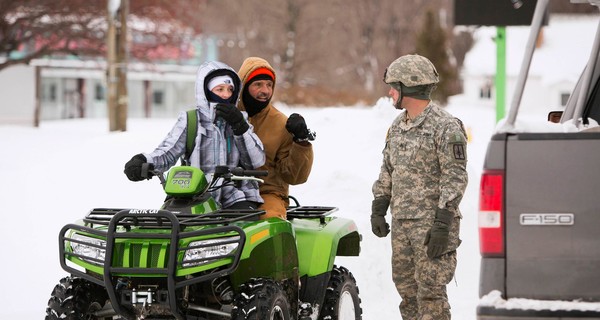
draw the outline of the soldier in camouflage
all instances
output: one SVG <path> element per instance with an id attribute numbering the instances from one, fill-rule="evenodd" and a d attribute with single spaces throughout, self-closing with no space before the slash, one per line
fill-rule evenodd
<path id="1" fill-rule="evenodd" d="M 431 102 L 430 96 L 440 78 L 434 66 L 427 58 L 417 55 L 405 55 L 391 63 L 384 76 L 384 81 L 391 86 L 389 93 L 397 109 L 404 110 L 393 122 L 387 134 L 380 173 L 372 188 L 373 196 L 371 222 L 373 233 L 379 237 L 385 237 L 391 231 L 385 217 L 389 206 L 391 212 L 392 264 L 393 280 L 402 300 L 400 304 L 400 312 L 403 320 L 442 320 L 451 319 L 450 308 L 445 287 L 454 276 L 457 260 L 456 250 L 460 244 L 459 233 L 461 216 L 459 206 L 468 181 L 466 166 L 466 135 L 461 121 Z"/>

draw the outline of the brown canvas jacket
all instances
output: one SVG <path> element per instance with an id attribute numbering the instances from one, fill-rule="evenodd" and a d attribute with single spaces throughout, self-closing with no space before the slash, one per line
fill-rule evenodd
<path id="1" fill-rule="evenodd" d="M 260 187 L 260 194 L 275 194 L 285 199 L 289 193 L 289 185 L 296 185 L 306 182 L 311 171 L 314 156 L 312 144 L 302 145 L 293 142 L 291 134 L 286 130 L 285 125 L 288 117 L 270 103 L 267 107 L 249 119 L 255 132 L 263 143 L 266 156 L 265 165 L 259 169 L 270 171 L 264 182 Z M 259 58 L 248 58 L 241 67 L 239 73 L 243 87 L 246 83 L 248 75 L 257 68 L 264 67 L 269 69 L 275 74 L 274 70 L 266 60 Z M 241 98 L 237 105 L 240 110 L 245 111 L 245 107 Z"/>

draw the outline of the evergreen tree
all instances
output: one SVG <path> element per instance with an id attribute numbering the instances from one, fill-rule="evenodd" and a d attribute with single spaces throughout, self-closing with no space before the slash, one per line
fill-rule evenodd
<path id="1" fill-rule="evenodd" d="M 446 31 L 442 28 L 433 10 L 427 10 L 423 25 L 417 36 L 417 40 L 416 47 L 417 53 L 430 59 L 435 66 L 439 74 L 440 80 L 436 90 L 432 93 L 432 98 L 442 104 L 446 104 L 449 96 L 455 94 L 452 89 L 457 79 L 457 73 L 456 66 L 450 62 L 448 43 L 448 37 Z"/>

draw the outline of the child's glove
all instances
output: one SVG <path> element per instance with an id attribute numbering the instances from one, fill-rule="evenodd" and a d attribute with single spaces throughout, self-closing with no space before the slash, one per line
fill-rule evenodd
<path id="1" fill-rule="evenodd" d="M 149 166 L 146 178 L 142 175 L 142 166 L 147 163 L 146 157 L 142 154 L 137 154 L 130 159 L 125 165 L 124 172 L 130 181 L 141 181 L 147 179 L 151 179 L 152 175 L 151 171 L 153 166 L 151 163 Z"/>
<path id="2" fill-rule="evenodd" d="M 229 104 L 220 103 L 216 105 L 216 116 L 220 117 L 226 121 L 232 128 L 235 135 L 241 135 L 246 132 L 249 128 L 248 124 L 245 120 L 241 112 L 237 109 L 235 105 Z"/>

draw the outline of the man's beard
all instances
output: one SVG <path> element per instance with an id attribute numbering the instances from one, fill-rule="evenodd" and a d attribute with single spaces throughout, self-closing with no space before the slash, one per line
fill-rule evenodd
<path id="1" fill-rule="evenodd" d="M 270 99 L 265 101 L 261 101 L 256 99 L 250 95 L 247 89 L 245 88 L 242 93 L 242 100 L 244 104 L 245 109 L 248 114 L 249 118 L 257 114 L 265 108 L 266 108 L 270 101 Z"/>

